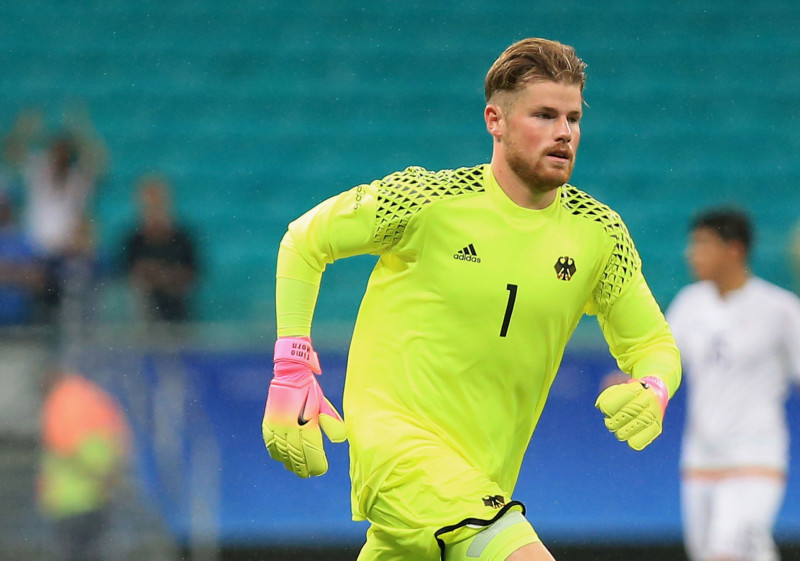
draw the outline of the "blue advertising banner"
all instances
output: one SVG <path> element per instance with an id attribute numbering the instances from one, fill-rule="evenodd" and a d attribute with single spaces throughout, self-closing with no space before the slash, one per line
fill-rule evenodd
<path id="1" fill-rule="evenodd" d="M 129 358 L 129 369 L 139 370 L 135 381 L 112 384 L 130 412 L 137 442 L 137 465 L 143 482 L 176 537 L 186 540 L 192 533 L 207 532 L 228 545 L 268 544 L 341 545 L 362 543 L 367 525 L 349 519 L 348 445 L 325 443 L 331 469 L 322 477 L 301 480 L 267 455 L 259 428 L 271 372 L 271 352 L 180 352 L 171 354 L 150 353 Z M 525 459 L 514 498 L 526 504 L 529 518 L 545 541 L 567 543 L 627 543 L 674 542 L 681 539 L 678 462 L 685 401 L 685 386 L 669 404 L 663 435 L 642 452 L 635 452 L 608 433 L 594 404 L 603 376 L 615 367 L 607 353 L 596 351 L 567 352 Z M 776 526 L 779 540 L 800 540 L 800 477 L 790 476 L 786 501 Z M 324 372 L 319 381 L 333 403 L 340 407 L 346 356 L 327 352 L 321 356 Z M 795 391 L 788 404 L 791 426 L 800 427 L 800 400 Z M 797 444 L 793 444 L 793 457 L 800 458 Z"/>

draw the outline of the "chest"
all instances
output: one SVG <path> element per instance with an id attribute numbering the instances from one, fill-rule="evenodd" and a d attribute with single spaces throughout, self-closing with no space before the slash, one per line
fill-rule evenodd
<path id="1" fill-rule="evenodd" d="M 135 259 L 152 259 L 171 264 L 189 264 L 190 258 L 188 245 L 183 237 L 176 233 L 175 234 L 154 238 L 149 238 L 143 235 L 138 236 L 134 241 L 131 248 L 132 257 Z"/>
<path id="2" fill-rule="evenodd" d="M 758 369 L 782 354 L 784 337 L 779 310 L 756 306 L 752 302 L 744 301 L 730 303 L 717 300 L 697 301 L 680 323 L 676 335 L 684 360 L 695 365 L 694 372 L 701 372 L 707 369 L 719 368 L 729 372 L 741 369 L 747 370 Z"/>
<path id="3" fill-rule="evenodd" d="M 492 327 L 503 335 L 515 326 L 543 327 L 547 324 L 570 325 L 580 316 L 604 268 L 609 252 L 608 241 L 585 230 L 593 225 L 574 220 L 553 218 L 529 224 L 510 222 L 500 215 L 489 212 L 484 208 L 429 215 L 424 223 L 416 224 L 408 233 L 398 253 L 413 252 L 408 272 L 441 311 L 467 321 L 471 319 L 493 322 Z"/>

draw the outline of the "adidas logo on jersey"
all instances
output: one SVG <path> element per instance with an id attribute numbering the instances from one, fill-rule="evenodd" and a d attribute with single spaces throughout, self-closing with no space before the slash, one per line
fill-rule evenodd
<path id="1" fill-rule="evenodd" d="M 452 257 L 457 260 L 468 261 L 478 263 L 482 261 L 477 255 L 474 245 L 471 242 L 469 245 L 458 251 Z"/>

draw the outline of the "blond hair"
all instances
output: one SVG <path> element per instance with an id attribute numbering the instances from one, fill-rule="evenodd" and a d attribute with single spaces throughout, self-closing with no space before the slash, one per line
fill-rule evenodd
<path id="1" fill-rule="evenodd" d="M 508 47 L 493 64 L 486 75 L 485 84 L 485 94 L 487 103 L 498 92 L 508 92 L 513 93 L 519 90 L 530 81 L 549 81 L 560 82 L 579 86 L 582 93 L 586 78 L 585 69 L 587 65 L 577 56 L 573 47 L 555 41 L 539 38 L 528 38 L 519 41 Z"/>

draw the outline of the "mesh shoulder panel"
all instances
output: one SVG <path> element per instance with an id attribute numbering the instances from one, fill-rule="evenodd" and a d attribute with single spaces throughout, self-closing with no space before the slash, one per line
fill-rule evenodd
<path id="1" fill-rule="evenodd" d="M 378 206 L 376 213 L 376 228 L 374 240 L 380 251 L 389 250 L 399 242 L 410 219 L 427 204 L 449 197 L 485 191 L 483 183 L 484 167 L 478 166 L 453 170 L 429 171 L 421 167 L 411 167 L 392 174 L 377 182 Z"/>
<path id="2" fill-rule="evenodd" d="M 598 284 L 594 289 L 593 298 L 598 306 L 598 313 L 603 314 L 619 295 L 622 291 L 625 285 L 641 267 L 641 261 L 627 228 L 618 214 L 606 205 L 601 203 L 584 192 L 574 187 L 567 185 L 562 191 L 562 205 L 574 215 L 589 219 L 601 224 L 606 235 L 614 241 L 614 249 Z"/>

